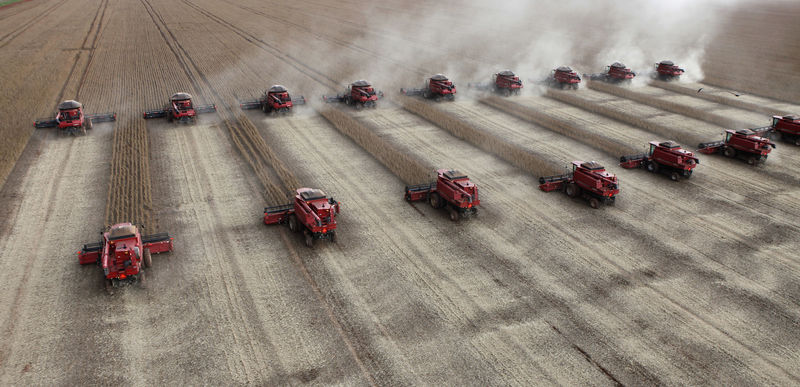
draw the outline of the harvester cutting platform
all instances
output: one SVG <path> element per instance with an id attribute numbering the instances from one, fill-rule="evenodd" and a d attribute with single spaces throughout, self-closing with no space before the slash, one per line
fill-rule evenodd
<path id="1" fill-rule="evenodd" d="M 513 94 L 519 94 L 523 86 L 522 82 L 516 74 L 510 70 L 504 70 L 492 75 L 493 82 L 489 83 L 469 83 L 467 87 L 482 90 L 490 90 L 496 93 L 506 96 Z"/>
<path id="2" fill-rule="evenodd" d="M 405 198 L 408 202 L 427 200 L 433 208 L 438 209 L 447 207 L 452 221 L 457 221 L 460 217 L 468 215 L 476 215 L 478 205 L 480 204 L 477 186 L 469 180 L 467 176 L 455 170 L 439 169 L 437 172 L 437 180 L 433 182 L 410 186 L 405 186 Z"/>
<path id="3" fill-rule="evenodd" d="M 772 149 L 770 148 L 775 148 L 775 143 L 766 138 L 760 136 L 760 133 L 768 131 L 770 127 L 765 128 L 734 130 L 726 130 L 724 139 L 720 141 L 700 143 L 697 151 L 706 154 L 722 153 L 726 156 L 732 158 L 737 157 L 745 160 L 751 165 L 765 162 Z"/>
<path id="4" fill-rule="evenodd" d="M 405 95 L 410 96 L 420 95 L 427 99 L 434 99 L 438 101 L 445 99 L 452 101 L 455 97 L 456 91 L 456 86 L 444 74 L 436 74 L 427 80 L 425 86 L 422 88 L 401 88 L 400 92 Z"/>
<path id="5" fill-rule="evenodd" d="M 323 100 L 328 103 L 346 103 L 344 104 L 355 106 L 356 109 L 360 109 L 366 107 L 373 108 L 377 107 L 377 100 L 383 97 L 383 92 L 379 91 L 375 91 L 371 84 L 365 80 L 358 80 L 349 85 L 347 90 L 342 94 L 338 94 L 334 96 L 323 96 Z"/>
<path id="6" fill-rule="evenodd" d="M 315 239 L 327 239 L 334 243 L 336 242 L 336 233 L 337 223 L 335 217 L 340 211 L 340 203 L 332 198 L 328 198 L 322 190 L 307 188 L 301 188 L 296 190 L 296 194 L 292 203 L 265 208 L 263 220 L 265 224 L 288 224 L 289 229 L 293 232 L 304 232 L 306 246 L 312 247 Z"/>
<path id="7" fill-rule="evenodd" d="M 213 104 L 207 105 L 194 105 L 190 94 L 183 92 L 173 94 L 170 98 L 170 102 L 162 109 L 150 110 L 146 111 L 143 115 L 145 119 L 160 118 L 166 117 L 169 122 L 176 121 L 182 123 L 194 123 L 198 114 L 215 112 L 217 107 Z"/>
<path id="8" fill-rule="evenodd" d="M 553 75 L 546 80 L 547 84 L 552 87 L 558 87 L 562 89 L 569 88 L 574 89 L 578 89 L 581 79 L 579 75 L 568 66 L 562 66 L 553 70 Z"/>
<path id="9" fill-rule="evenodd" d="M 35 128 L 48 128 L 55 127 L 59 129 L 59 133 L 63 133 L 73 135 L 77 133 L 86 134 L 86 129 L 93 129 L 93 123 L 116 121 L 116 113 L 108 113 L 89 115 L 84 115 L 83 107 L 81 103 L 74 100 L 68 100 L 60 103 L 57 108 L 58 110 L 54 119 L 45 119 L 34 121 Z"/>
<path id="10" fill-rule="evenodd" d="M 302 105 L 306 103 L 305 98 L 301 96 L 293 98 L 289 95 L 288 90 L 283 85 L 274 85 L 264 92 L 260 98 L 246 101 L 241 101 L 240 106 L 242 110 L 248 110 L 259 109 L 266 113 L 276 113 L 285 114 L 291 112 L 294 105 Z"/>
<path id="11" fill-rule="evenodd" d="M 685 71 L 684 69 L 680 68 L 671 61 L 669 60 L 665 60 L 655 64 L 656 73 L 656 77 L 661 80 L 665 81 L 669 81 L 674 79 L 678 79 Z"/>
<path id="12" fill-rule="evenodd" d="M 142 236 L 137 227 L 129 223 L 121 223 L 113 226 L 106 232 L 101 233 L 102 237 L 101 242 L 84 245 L 82 250 L 77 253 L 80 265 L 96 264 L 103 269 L 107 289 L 137 282 L 144 285 L 145 279 L 145 268 L 150 268 L 152 264 L 152 254 L 173 251 L 173 238 L 166 233 L 161 233 Z"/>
<path id="13" fill-rule="evenodd" d="M 618 180 L 616 176 L 606 171 L 604 167 L 596 162 L 572 161 L 573 172 L 559 175 L 540 177 L 540 189 L 546 192 L 558 190 L 565 192 L 568 196 L 573 198 L 580 196 L 587 200 L 592 208 L 598 208 L 601 203 L 606 204 L 614 204 L 616 196 L 619 192 Z"/>
<path id="14" fill-rule="evenodd" d="M 693 170 L 699 163 L 699 159 L 691 152 L 683 149 L 676 143 L 672 141 L 659 142 L 653 140 L 650 144 L 650 150 L 646 153 L 623 156 L 620 159 L 620 166 L 627 169 L 636 168 L 643 168 L 650 172 L 656 173 L 661 172 L 669 175 L 673 181 L 677 181 L 681 177 L 691 178 Z"/>
<path id="15" fill-rule="evenodd" d="M 612 83 L 631 82 L 636 75 L 630 68 L 628 68 L 623 64 L 619 62 L 615 62 L 606 68 L 606 72 L 588 75 L 584 73 L 584 76 L 594 81 L 600 81 Z"/>

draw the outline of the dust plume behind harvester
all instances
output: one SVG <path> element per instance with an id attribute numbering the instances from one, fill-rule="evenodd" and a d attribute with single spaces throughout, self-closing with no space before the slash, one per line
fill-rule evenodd
<path id="1" fill-rule="evenodd" d="M 468 83 L 468 88 L 471 88 L 479 90 L 490 90 L 495 93 L 505 96 L 508 96 L 514 94 L 519 94 L 523 86 L 522 82 L 519 77 L 512 70 L 504 70 L 492 75 L 492 82 L 488 83 Z"/>
<path id="2" fill-rule="evenodd" d="M 340 203 L 329 197 L 321 190 L 309 188 L 298 188 L 292 202 L 288 204 L 264 208 L 264 224 L 287 224 L 290 230 L 295 233 L 303 231 L 306 246 L 312 247 L 315 239 L 327 239 L 334 243 L 337 241 L 336 232 L 337 225 L 336 216 L 340 211 Z"/>
<path id="3" fill-rule="evenodd" d="M 427 200 L 434 209 L 447 208 L 451 220 L 456 221 L 462 217 L 470 215 L 477 215 L 478 207 L 480 203 L 477 186 L 471 182 L 467 175 L 460 173 L 459 171 L 447 169 L 439 169 L 437 172 L 437 181 L 405 187 L 405 199 L 410 202 Z"/>
<path id="4" fill-rule="evenodd" d="M 400 92 L 405 95 L 410 96 L 421 96 L 426 99 L 433 99 L 437 101 L 444 99 L 451 101 L 454 100 L 457 91 L 455 86 L 452 81 L 442 74 L 437 74 L 426 80 L 425 85 L 421 88 L 401 88 Z"/>
<path id="5" fill-rule="evenodd" d="M 699 159 L 691 152 L 681 148 L 678 144 L 672 141 L 651 141 L 648 153 L 620 156 L 620 166 L 627 169 L 636 168 L 643 168 L 650 172 L 655 173 L 661 172 L 668 175 L 673 181 L 677 181 L 682 177 L 688 178 L 692 176 L 693 171 L 699 163 Z"/>
<path id="6" fill-rule="evenodd" d="M 294 105 L 304 105 L 306 102 L 304 96 L 291 97 L 286 87 L 281 85 L 273 85 L 262 94 L 260 98 L 244 101 L 240 101 L 240 109 L 247 110 L 259 109 L 268 114 L 272 113 L 285 114 L 290 113 Z"/>
<path id="7" fill-rule="evenodd" d="M 344 103 L 347 105 L 353 106 L 357 109 L 368 108 L 376 108 L 378 99 L 383 97 L 383 91 L 376 91 L 371 84 L 371 83 L 365 80 L 357 80 L 348 86 L 346 91 L 344 93 L 331 96 L 325 95 L 322 97 L 325 102 L 330 103 Z"/>
<path id="8" fill-rule="evenodd" d="M 57 108 L 58 110 L 54 119 L 45 119 L 34 121 L 34 128 L 58 128 L 59 132 L 72 135 L 79 133 L 85 135 L 87 129 L 93 129 L 93 123 L 116 121 L 116 113 L 106 113 L 90 115 L 85 115 L 83 109 L 83 104 L 74 100 L 67 100 L 60 103 Z"/>
<path id="9" fill-rule="evenodd" d="M 726 157 L 735 158 L 739 158 L 745 160 L 748 164 L 753 165 L 764 163 L 772 149 L 776 147 L 775 143 L 760 135 L 768 132 L 771 127 L 763 127 L 763 128 L 732 130 L 726 130 L 724 136 L 723 140 L 719 141 L 700 143 L 697 151 L 706 154 L 723 153 Z"/>
<path id="10" fill-rule="evenodd" d="M 103 270 L 106 288 L 117 287 L 134 283 L 145 284 L 145 268 L 152 268 L 152 254 L 173 251 L 173 238 L 166 233 L 141 236 L 139 228 L 130 223 L 121 223 L 111 226 L 107 232 L 101 232 L 101 239 L 98 243 L 87 244 L 77 253 L 80 265 L 96 264 Z"/>
<path id="11" fill-rule="evenodd" d="M 189 93 L 179 92 L 172 95 L 169 101 L 164 108 L 145 111 L 143 115 L 145 119 L 161 118 L 165 118 L 170 122 L 176 121 L 180 123 L 195 123 L 198 114 L 216 112 L 216 105 L 212 104 L 206 105 L 194 105 L 192 97 Z"/>
<path id="12" fill-rule="evenodd" d="M 596 209 L 601 204 L 605 204 L 610 205 L 614 204 L 616 196 L 619 192 L 618 180 L 616 176 L 606 171 L 604 167 L 598 163 L 594 161 L 587 162 L 583 161 L 572 161 L 572 172 L 560 175 L 544 176 L 539 178 L 540 188 L 542 191 L 549 192 L 558 190 L 564 192 L 571 198 L 580 197 L 586 199 L 591 207 Z"/>

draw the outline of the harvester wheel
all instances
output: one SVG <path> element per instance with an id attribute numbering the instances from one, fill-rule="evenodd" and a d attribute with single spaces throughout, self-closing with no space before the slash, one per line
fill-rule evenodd
<path id="1" fill-rule="evenodd" d="M 82 135 L 86 135 L 87 131 L 86 133 L 86 127 L 84 126 L 85 127 L 81 127 L 81 133 Z"/>
<path id="2" fill-rule="evenodd" d="M 680 176 L 678 172 L 676 171 L 672 171 L 670 175 L 670 179 L 673 181 L 678 181 Z"/>
<path id="3" fill-rule="evenodd" d="M 288 224 L 290 231 L 295 233 L 299 231 L 298 223 L 296 215 L 293 214 L 289 216 Z"/>
<path id="4" fill-rule="evenodd" d="M 796 146 L 800 146 L 800 136 L 796 136 L 793 140 L 794 145 Z"/>
<path id="5" fill-rule="evenodd" d="M 688 178 L 692 176 L 693 171 L 691 170 L 685 170 L 683 173 L 684 177 Z"/>
<path id="6" fill-rule="evenodd" d="M 573 198 L 578 196 L 579 191 L 579 187 L 574 183 L 568 183 L 566 186 L 566 192 L 567 196 Z"/>
<path id="7" fill-rule="evenodd" d="M 459 212 L 454 209 L 451 208 L 449 212 L 450 212 L 449 216 L 451 221 L 458 221 L 460 216 Z"/>
<path id="8" fill-rule="evenodd" d="M 441 198 L 439 194 L 435 192 L 434 192 L 430 194 L 429 201 L 432 208 L 436 209 L 441 208 Z"/>
<path id="9" fill-rule="evenodd" d="M 142 288 L 147 288 L 147 276 L 145 271 L 144 270 L 140 270 L 138 277 L 139 286 Z"/>
<path id="10" fill-rule="evenodd" d="M 107 278 L 104 281 L 104 288 L 106 292 L 110 293 L 113 291 L 113 287 L 112 280 Z"/>
<path id="11" fill-rule="evenodd" d="M 511 95 L 511 90 L 507 88 L 503 88 L 505 89 L 502 89 L 502 95 L 506 97 L 507 97 Z"/>
<path id="12" fill-rule="evenodd" d="M 360 110 L 365 106 L 361 103 L 356 103 L 355 106 L 356 110 Z"/>
<path id="13" fill-rule="evenodd" d="M 589 199 L 589 204 L 591 208 L 595 209 L 599 208 L 599 200 L 593 197 Z"/>
<path id="14" fill-rule="evenodd" d="M 751 156 L 747 159 L 747 163 L 750 165 L 755 165 L 756 163 L 756 158 Z"/>
<path id="15" fill-rule="evenodd" d="M 91 118 L 87 118 L 86 120 L 86 124 L 84 130 L 84 135 L 86 129 L 93 129 L 93 123 Z"/>
<path id="16" fill-rule="evenodd" d="M 331 243 L 337 243 L 337 235 L 335 231 L 331 231 L 330 234 L 330 239 Z"/>
<path id="17" fill-rule="evenodd" d="M 658 172 L 659 168 L 657 163 L 650 161 L 648 161 L 646 167 L 646 168 L 649 172 L 656 173 Z"/>
<path id="18" fill-rule="evenodd" d="M 151 253 L 149 249 L 145 249 L 143 258 L 145 267 L 148 268 L 152 267 L 152 258 Z"/>
<path id="19" fill-rule="evenodd" d="M 726 147 L 724 151 L 724 155 L 727 157 L 731 158 L 735 157 L 736 153 L 736 150 L 730 147 Z"/>
<path id="20" fill-rule="evenodd" d="M 305 234 L 305 245 L 308 247 L 313 247 L 313 237 L 311 233 L 307 231 L 303 234 Z"/>

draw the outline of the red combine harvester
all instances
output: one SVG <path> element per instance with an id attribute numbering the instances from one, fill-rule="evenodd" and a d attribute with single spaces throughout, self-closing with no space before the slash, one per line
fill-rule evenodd
<path id="1" fill-rule="evenodd" d="M 800 146 L 800 117 L 792 115 L 787 115 L 785 116 L 773 116 L 772 126 L 767 128 L 771 131 L 777 132 L 781 134 L 781 140 L 791 143 L 797 146 Z M 753 130 L 758 132 L 762 128 L 754 129 Z"/>
<path id="2" fill-rule="evenodd" d="M 262 95 L 259 99 L 244 101 L 240 102 L 240 106 L 242 110 L 260 109 L 265 113 L 276 113 L 285 114 L 290 112 L 294 105 L 302 105 L 306 102 L 303 96 L 292 98 L 285 87 L 281 85 L 273 85 L 266 91 Z"/>
<path id="3" fill-rule="evenodd" d="M 614 204 L 616 196 L 619 192 L 618 180 L 616 176 L 606 171 L 604 167 L 596 162 L 572 161 L 573 172 L 566 174 L 542 177 L 539 180 L 540 184 L 539 188 L 546 192 L 558 190 L 564 191 L 570 197 L 576 197 L 581 196 L 588 200 L 590 206 L 595 209 L 599 207 L 600 203 L 607 204 Z"/>
<path id="4" fill-rule="evenodd" d="M 562 89 L 568 88 L 577 89 L 581 80 L 580 76 L 568 66 L 561 66 L 554 70 L 553 71 L 553 75 L 547 79 L 546 83 L 552 87 L 558 87 Z"/>
<path id="5" fill-rule="evenodd" d="M 84 115 L 82 104 L 74 100 L 67 100 L 59 104 L 55 119 L 48 119 L 36 120 L 34 123 L 35 128 L 46 128 L 57 127 L 60 133 L 64 133 L 74 135 L 79 132 L 85 135 L 87 129 L 93 129 L 93 123 L 116 121 L 116 113 L 109 113 L 90 115 Z"/>
<path id="6" fill-rule="evenodd" d="M 101 242 L 84 245 L 82 250 L 77 253 L 80 265 L 96 264 L 103 269 L 107 289 L 135 282 L 145 283 L 145 269 L 152 266 L 152 254 L 173 251 L 173 239 L 166 233 L 160 233 L 151 235 L 141 236 L 137 227 L 129 223 L 120 223 L 111 227 L 109 231 L 102 233 Z"/>
<path id="7" fill-rule="evenodd" d="M 287 224 L 292 232 L 304 231 L 306 246 L 312 247 L 315 239 L 327 239 L 334 243 L 336 242 L 336 231 L 337 223 L 335 217 L 340 211 L 340 203 L 331 198 L 327 198 L 325 193 L 321 190 L 308 188 L 301 188 L 296 190 L 296 194 L 292 203 L 264 208 L 264 224 Z"/>
<path id="8" fill-rule="evenodd" d="M 491 90 L 499 94 L 506 96 L 513 94 L 519 94 L 521 89 L 523 86 L 522 82 L 517 75 L 516 75 L 510 70 L 503 70 L 493 75 L 493 83 L 469 83 L 467 87 L 482 90 Z"/>
<path id="9" fill-rule="evenodd" d="M 671 60 L 665 60 L 660 62 L 655 65 L 657 78 L 661 80 L 666 81 L 679 78 L 685 71 L 685 70 L 675 65 Z"/>
<path id="10" fill-rule="evenodd" d="M 620 166 L 627 169 L 636 168 L 645 168 L 647 171 L 655 173 L 660 172 L 668 174 L 673 181 L 678 181 L 681 176 L 688 178 L 691 177 L 693 170 L 699 163 L 699 159 L 691 152 L 683 149 L 676 143 L 672 141 L 659 142 L 651 140 L 649 152 L 640 154 L 623 156 L 620 159 Z"/>
<path id="11" fill-rule="evenodd" d="M 479 199 L 477 186 L 469 180 L 467 176 L 455 170 L 439 169 L 437 172 L 437 180 L 434 182 L 410 186 L 405 186 L 405 199 L 410 202 L 416 201 L 427 200 L 433 208 L 437 209 L 448 206 L 451 221 L 456 221 L 462 216 L 477 214 L 477 207 L 480 203 Z"/>
<path id="12" fill-rule="evenodd" d="M 170 98 L 170 103 L 166 105 L 163 109 L 144 111 L 144 119 L 161 118 L 166 117 L 169 122 L 176 121 L 182 123 L 195 123 L 197 114 L 216 112 L 216 106 L 212 104 L 208 105 L 201 105 L 195 106 L 192 101 L 192 96 L 184 92 L 174 93 Z"/>
<path id="13" fill-rule="evenodd" d="M 456 86 L 447 77 L 442 74 L 436 74 L 427 80 L 427 84 L 422 88 L 401 88 L 400 92 L 405 95 L 410 96 L 420 95 L 427 99 L 434 99 L 439 102 L 442 98 L 453 101 L 456 93 Z"/>
<path id="14" fill-rule="evenodd" d="M 584 76 L 588 76 L 592 80 L 614 83 L 626 82 L 630 83 L 636 75 L 630 68 L 628 68 L 623 64 L 619 62 L 615 62 L 608 66 L 607 67 L 606 72 L 602 73 L 588 75 L 584 73 Z"/>
<path id="15" fill-rule="evenodd" d="M 772 149 L 770 148 L 775 148 L 775 143 L 766 138 L 759 136 L 759 132 L 748 129 L 740 130 L 726 130 L 724 139 L 720 141 L 700 143 L 697 151 L 706 154 L 722 153 L 729 158 L 738 157 L 746 160 L 751 165 L 765 162 Z"/>
<path id="16" fill-rule="evenodd" d="M 323 100 L 328 103 L 342 102 L 348 105 L 352 105 L 359 109 L 366 107 L 374 108 L 377 107 L 377 100 L 383 97 L 383 92 L 379 91 L 376 92 L 369 82 L 365 80 L 358 80 L 349 85 L 348 88 L 344 94 L 338 94 L 334 96 L 323 96 Z"/>

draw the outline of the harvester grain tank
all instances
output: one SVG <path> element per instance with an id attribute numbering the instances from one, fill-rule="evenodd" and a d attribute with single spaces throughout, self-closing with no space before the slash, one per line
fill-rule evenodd
<path id="1" fill-rule="evenodd" d="M 33 123 L 35 128 L 49 128 L 54 127 L 59 129 L 59 133 L 63 133 L 73 135 L 80 133 L 85 135 L 87 129 L 93 129 L 93 123 L 116 121 L 116 113 L 108 113 L 89 115 L 84 115 L 83 106 L 81 103 L 74 100 L 67 100 L 60 103 L 57 107 L 58 110 L 54 119 L 47 119 L 37 120 Z"/>
<path id="2" fill-rule="evenodd" d="M 332 198 L 327 197 L 325 193 L 319 189 L 305 188 L 299 188 L 292 203 L 265 208 L 263 220 L 265 224 L 287 224 L 292 232 L 303 232 L 306 246 L 312 247 L 315 239 L 326 239 L 336 243 L 336 231 L 337 225 L 336 216 L 340 211 L 340 203 Z"/>
<path id="3" fill-rule="evenodd" d="M 427 200 L 434 209 L 448 208 L 451 221 L 457 221 L 460 217 L 477 214 L 477 208 L 480 203 L 477 186 L 471 182 L 467 175 L 463 174 L 458 171 L 449 169 L 439 169 L 437 172 L 437 179 L 433 182 L 409 186 L 405 186 L 405 199 L 410 202 Z"/>
<path id="4" fill-rule="evenodd" d="M 699 159 L 691 152 L 681 148 L 678 144 L 672 141 L 667 141 L 661 142 L 655 141 L 651 141 L 649 151 L 646 153 L 622 156 L 620 159 L 620 166 L 627 169 L 636 168 L 643 168 L 650 172 L 656 173 L 660 172 L 668 175 L 673 181 L 677 181 L 682 177 L 688 178 L 692 176 L 693 171 L 699 163 Z"/>
<path id="5" fill-rule="evenodd" d="M 589 205 L 593 208 L 598 208 L 600 204 L 613 204 L 619 191 L 618 180 L 616 176 L 606 171 L 604 167 L 598 163 L 594 161 L 587 162 L 583 161 L 572 161 L 572 172 L 560 175 L 548 176 L 540 177 L 539 181 L 541 190 L 548 192 L 559 190 L 564 192 L 570 197 L 582 197 L 588 201 Z"/>
<path id="6" fill-rule="evenodd" d="M 768 139 L 759 135 L 759 133 L 750 129 L 744 129 L 740 130 L 725 130 L 725 136 L 722 141 L 699 143 L 697 151 L 706 154 L 722 153 L 726 156 L 732 158 L 737 157 L 745 160 L 751 165 L 762 163 L 766 161 L 770 152 L 775 147 L 775 143 Z"/>
<path id="7" fill-rule="evenodd" d="M 405 95 L 410 96 L 420 95 L 427 99 L 433 99 L 437 101 L 444 99 L 453 101 L 456 93 L 456 86 L 444 74 L 437 74 L 427 79 L 423 88 L 401 88 L 400 92 Z"/>
<path id="8" fill-rule="evenodd" d="M 103 271 L 107 289 L 137 282 L 141 284 L 145 283 L 145 268 L 152 268 L 152 254 L 173 251 L 173 238 L 166 233 L 161 233 L 142 236 L 137 227 L 130 223 L 121 223 L 112 226 L 107 232 L 101 232 L 101 239 L 98 243 L 87 244 L 77 253 L 80 265 L 97 264 Z"/>
<path id="9" fill-rule="evenodd" d="M 323 95 L 323 100 L 328 103 L 344 103 L 353 106 L 357 109 L 366 108 L 376 108 L 378 99 L 383 97 L 383 92 L 375 90 L 369 81 L 363 80 L 357 80 L 348 86 L 347 90 L 343 93 L 332 96 Z"/>
<path id="10" fill-rule="evenodd" d="M 243 110 L 259 109 L 268 114 L 271 113 L 285 114 L 290 113 L 294 105 L 302 105 L 306 102 L 304 96 L 291 97 L 286 87 L 279 85 L 274 85 L 264 92 L 260 98 L 240 102 L 240 108 Z"/>
<path id="11" fill-rule="evenodd" d="M 182 123 L 194 123 L 198 114 L 215 112 L 217 107 L 213 104 L 205 105 L 194 105 L 191 94 L 183 92 L 179 92 L 172 95 L 169 101 L 164 108 L 145 111 L 143 115 L 145 119 L 160 118 L 166 118 L 169 122 L 176 121 Z"/>

